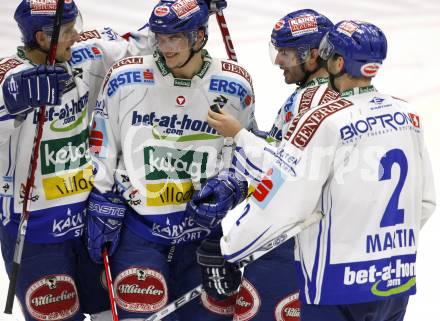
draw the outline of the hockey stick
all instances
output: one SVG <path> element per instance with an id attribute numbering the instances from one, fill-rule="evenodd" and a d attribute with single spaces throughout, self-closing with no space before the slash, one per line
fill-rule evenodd
<path id="1" fill-rule="evenodd" d="M 223 40 L 227 54 L 230 60 L 237 61 L 237 58 L 233 44 L 225 18 L 222 11 L 218 11 L 216 15 L 217 22 L 221 31 Z"/>
<path id="2" fill-rule="evenodd" d="M 320 212 L 315 212 L 304 221 L 293 226 L 287 229 L 282 233 L 269 241 L 260 247 L 247 257 L 243 257 L 240 261 L 236 262 L 240 268 L 244 267 L 253 262 L 265 254 L 271 251 L 296 235 L 322 219 L 324 215 Z M 157 321 L 170 314 L 188 302 L 201 295 L 202 291 L 202 285 L 200 285 L 186 293 L 151 316 L 142 320 L 143 321 Z"/>
<path id="3" fill-rule="evenodd" d="M 111 308 L 112 313 L 113 321 L 119 321 L 119 319 L 117 309 L 114 292 L 113 283 L 110 269 L 108 252 L 106 247 L 104 247 L 102 254 L 102 256 L 104 264 L 105 269 L 106 281 L 108 289 L 108 292 Z"/>
<path id="4" fill-rule="evenodd" d="M 23 209 L 18 230 L 14 251 L 12 272 L 11 274 L 4 313 L 8 314 L 12 314 L 12 311 L 20 267 L 26 232 L 30 213 L 29 212 L 30 205 L 29 200 L 34 184 L 40 145 L 42 137 L 45 117 L 46 106 L 40 106 L 38 114 L 38 120 L 36 126 L 36 134 L 34 139 L 31 157 L 31 161 L 29 166 L 28 175 L 26 182 L 23 204 Z M 54 19 L 54 23 L 49 52 L 46 63 L 53 65 L 55 62 L 58 41 L 64 8 L 64 0 L 58 0 Z"/>

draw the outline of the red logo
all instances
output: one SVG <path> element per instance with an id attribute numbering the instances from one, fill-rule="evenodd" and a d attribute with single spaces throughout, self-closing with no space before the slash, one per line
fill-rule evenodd
<path id="1" fill-rule="evenodd" d="M 289 18 L 289 23 L 292 35 L 294 36 L 298 36 L 302 34 L 306 34 L 318 31 L 318 27 L 316 17 L 313 15 L 305 15 L 290 19 Z"/>
<path id="2" fill-rule="evenodd" d="M 292 120 L 293 115 L 294 114 L 290 111 L 286 113 L 285 117 L 285 121 L 286 123 L 290 122 L 291 118 Z"/>
<path id="3" fill-rule="evenodd" d="M 419 128 L 420 128 L 420 120 L 418 115 L 411 113 L 409 113 L 409 116 L 414 127 Z"/>
<path id="4" fill-rule="evenodd" d="M 244 100 L 245 105 L 248 106 L 251 104 L 253 99 L 252 98 L 250 95 L 247 95 Z"/>
<path id="5" fill-rule="evenodd" d="M 261 300 L 257 291 L 255 288 L 247 279 L 243 278 L 240 290 L 237 296 L 235 306 L 234 316 L 233 321 L 244 321 L 252 319 L 258 312 L 260 308 L 261 304 Z"/>
<path id="6" fill-rule="evenodd" d="M 182 107 L 183 106 L 185 105 L 186 101 L 185 97 L 183 96 L 178 96 L 176 99 L 176 103 L 177 105 Z"/>
<path id="7" fill-rule="evenodd" d="M 126 311 L 135 312 L 153 312 L 161 309 L 167 303 L 168 297 L 168 293 L 165 280 L 162 274 L 154 270 L 146 268 L 131 268 L 121 272 L 115 280 L 116 301 L 119 306 Z"/>
<path id="8" fill-rule="evenodd" d="M 190 15 L 191 14 L 200 10 L 200 8 L 198 5 L 197 0 L 177 0 L 172 6 L 173 11 L 175 12 L 177 16 L 181 19 Z"/>
<path id="9" fill-rule="evenodd" d="M 218 301 L 208 296 L 204 291 L 201 296 L 202 303 L 205 308 L 214 313 L 221 315 L 228 315 L 232 316 L 234 312 L 234 306 L 236 298 L 236 295 L 233 295 L 224 300 L 220 301 Z"/>
<path id="10" fill-rule="evenodd" d="M 254 198 L 258 201 L 261 202 L 266 198 L 270 191 L 273 187 L 273 183 L 271 179 L 269 178 L 272 174 L 273 173 L 273 169 L 272 168 L 268 170 L 266 174 L 258 185 L 253 193 Z"/>
<path id="11" fill-rule="evenodd" d="M 10 70 L 18 66 L 19 65 L 23 64 L 22 62 L 16 59 L 12 58 L 10 59 L 8 59 L 4 62 L 0 64 L 0 82 L 2 82 L 6 73 Z"/>
<path id="12" fill-rule="evenodd" d="M 99 39 L 101 38 L 100 33 L 96 30 L 88 30 L 90 31 L 85 31 L 79 34 L 80 38 L 79 42 L 85 41 L 87 40 L 96 38 Z"/>
<path id="13" fill-rule="evenodd" d="M 91 49 L 94 54 L 97 55 L 101 55 L 101 50 L 100 52 L 99 48 L 95 47 L 92 47 Z"/>
<path id="14" fill-rule="evenodd" d="M 75 284 L 73 280 L 70 276 L 62 274 L 63 275 L 49 275 L 33 283 L 26 291 L 26 308 L 33 318 L 40 320 L 51 321 L 57 321 L 71 318 L 79 309 L 79 303 L 78 296 Z"/>
<path id="15" fill-rule="evenodd" d="M 89 140 L 90 148 L 91 153 L 95 154 L 99 154 L 101 152 L 101 148 L 103 144 L 104 139 L 104 135 L 103 134 L 100 130 L 96 130 L 96 121 L 93 121 L 92 128 L 90 132 L 90 136 Z"/>
<path id="16" fill-rule="evenodd" d="M 162 17 L 167 15 L 170 11 L 169 7 L 167 6 L 159 6 L 154 9 L 154 14 L 159 17 Z"/>
<path id="17" fill-rule="evenodd" d="M 275 311 L 275 321 L 300 321 L 300 308 L 299 293 L 295 293 L 286 297 L 279 302 L 276 306 Z"/>
<path id="18" fill-rule="evenodd" d="M 366 77 L 374 77 L 377 73 L 381 65 L 380 63 L 366 63 L 368 64 L 364 64 L 361 68 L 361 73 Z"/>
<path id="19" fill-rule="evenodd" d="M 153 70 L 148 69 L 144 69 L 146 70 L 143 73 L 144 79 L 149 80 L 154 80 L 154 75 L 152 71 Z"/>
<path id="20" fill-rule="evenodd" d="M 276 31 L 279 31 L 284 25 L 284 20 L 279 20 L 281 21 L 278 21 L 275 25 L 273 29 Z"/>

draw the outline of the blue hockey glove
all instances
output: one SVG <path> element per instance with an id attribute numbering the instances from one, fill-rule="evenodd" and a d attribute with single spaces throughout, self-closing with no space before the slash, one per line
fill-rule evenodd
<path id="1" fill-rule="evenodd" d="M 211 15 L 223 10 L 227 7 L 227 1 L 225 0 L 205 0 L 206 3 L 208 7 L 209 13 Z"/>
<path id="2" fill-rule="evenodd" d="M 189 215 L 193 217 L 196 223 L 201 226 L 211 228 L 215 227 L 223 218 L 229 210 L 233 209 L 236 205 L 242 202 L 247 197 L 248 184 L 245 179 L 231 172 L 226 173 L 224 172 L 210 179 L 203 185 L 201 189 L 187 204 L 186 210 Z"/>
<path id="3" fill-rule="evenodd" d="M 60 105 L 65 83 L 70 77 L 65 68 L 59 66 L 43 65 L 39 66 L 15 73 L 7 77 L 2 86 L 4 100 L 6 108 L 11 115 L 15 115 L 30 111 L 33 108 L 45 105 Z"/>
<path id="4" fill-rule="evenodd" d="M 237 264 L 226 261 L 221 254 L 220 242 L 219 240 L 205 239 L 198 248 L 196 252 L 197 256 L 197 263 L 201 266 L 202 274 L 202 284 L 203 288 L 207 294 L 217 300 L 223 300 L 236 293 L 241 283 L 241 272 Z"/>
<path id="5" fill-rule="evenodd" d="M 88 253 L 94 262 L 98 263 L 102 262 L 102 251 L 104 246 L 107 246 L 109 257 L 113 254 L 118 244 L 120 231 L 122 226 L 122 222 L 125 215 L 126 207 L 124 199 L 120 196 L 112 193 L 101 194 L 98 190 L 93 189 L 88 200 L 88 208 L 86 220 L 87 221 L 86 232 Z"/>

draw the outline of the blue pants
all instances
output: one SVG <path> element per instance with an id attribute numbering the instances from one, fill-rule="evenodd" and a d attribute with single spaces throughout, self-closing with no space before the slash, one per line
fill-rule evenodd
<path id="1" fill-rule="evenodd" d="M 399 296 L 394 298 L 386 300 L 355 304 L 343 305 L 332 305 L 328 306 L 322 305 L 315 305 L 303 304 L 301 312 L 301 321 L 320 321 L 324 320 L 329 321 L 403 321 L 408 301 L 408 296 Z"/>
<path id="2" fill-rule="evenodd" d="M 65 242 L 53 244 L 37 244 L 25 242 L 24 246 L 16 292 L 22 308 L 26 321 L 51 320 L 79 321 L 84 320 L 84 313 L 91 314 L 96 313 L 110 309 L 107 291 L 104 287 L 102 281 L 103 267 L 92 262 L 89 257 L 85 246 L 79 237 Z M 0 227 L 0 237 L 2 253 L 8 277 L 12 272 L 13 256 L 16 237 L 10 234 Z"/>
<path id="3" fill-rule="evenodd" d="M 120 319 L 131 318 L 144 318 L 158 311 L 166 305 L 188 291 L 201 284 L 201 271 L 196 261 L 196 250 L 200 242 L 177 246 L 177 247 L 150 242 L 136 235 L 125 226 L 122 231 L 119 246 L 110 260 L 114 284 L 115 293 Z M 217 302 L 204 295 L 179 308 L 175 313 L 163 319 L 167 321 L 228 321 L 232 320 L 233 299 Z"/>
<path id="4" fill-rule="evenodd" d="M 293 239 L 286 242 L 262 257 L 255 262 L 245 267 L 243 280 L 240 291 L 237 297 L 234 316 L 238 320 L 267 321 L 299 321 L 300 308 L 299 295 L 295 274 L 294 259 Z"/>

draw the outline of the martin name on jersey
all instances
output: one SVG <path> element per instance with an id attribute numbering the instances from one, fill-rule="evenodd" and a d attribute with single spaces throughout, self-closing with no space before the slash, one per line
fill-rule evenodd
<path id="1" fill-rule="evenodd" d="M 133 232 L 146 239 L 164 244 L 176 244 L 201 239 L 209 234 L 210 230 L 199 226 L 190 218 L 185 215 L 185 206 L 195 192 L 206 179 L 216 174 L 219 170 L 219 158 L 224 142 L 223 138 L 206 122 L 208 109 L 214 104 L 238 118 L 244 127 L 249 128 L 253 127 L 254 99 L 250 76 L 244 68 L 231 61 L 221 61 L 210 57 L 207 51 L 203 51 L 203 64 L 199 72 L 191 79 L 180 79 L 173 76 L 160 55 L 132 57 L 120 61 L 113 65 L 105 79 L 101 95 L 97 103 L 91 134 L 91 148 L 96 170 L 95 187 L 102 192 L 110 191 L 115 183 L 123 193 L 132 208 L 126 216 L 126 224 Z M 116 181 L 113 174 L 116 167 Z"/>

